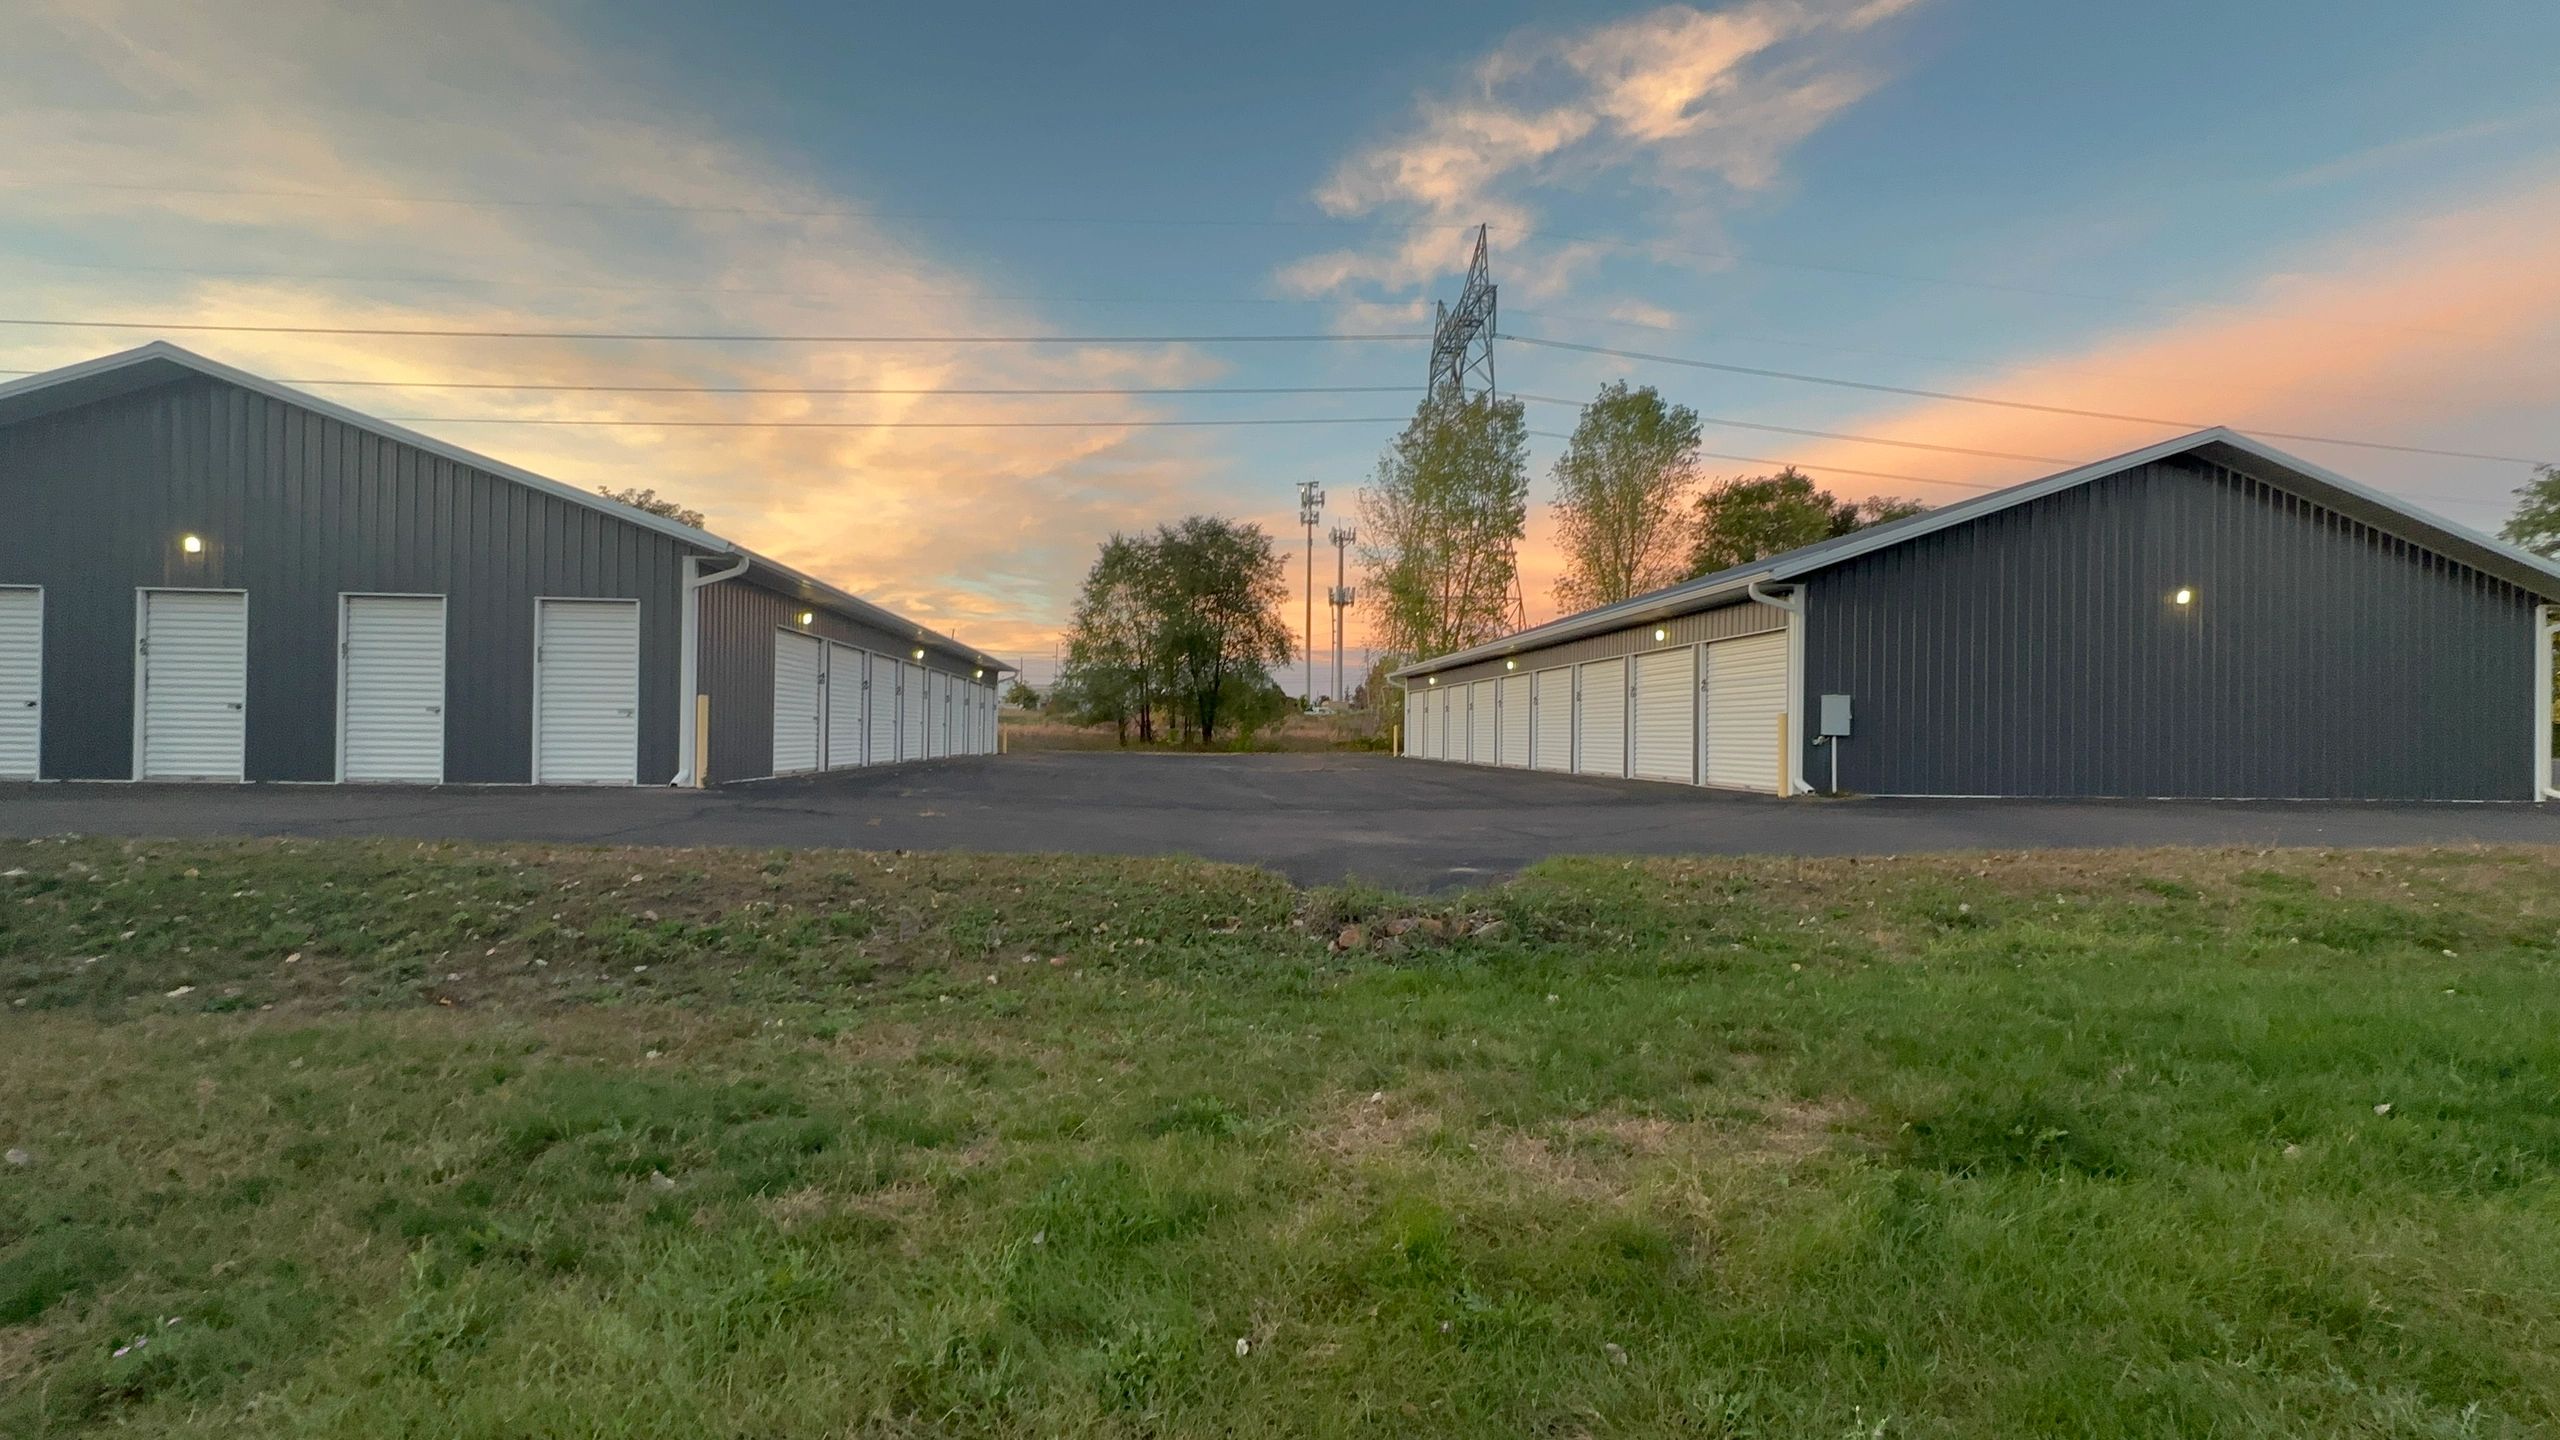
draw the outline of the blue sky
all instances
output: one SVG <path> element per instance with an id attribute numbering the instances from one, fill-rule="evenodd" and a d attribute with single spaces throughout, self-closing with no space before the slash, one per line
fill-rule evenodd
<path id="1" fill-rule="evenodd" d="M 1103 335 L 1409 331 L 1428 296 L 1454 294 L 1468 224 L 1491 222 L 1507 331 L 1630 349 L 2045 403 L 2514 455 L 2560 454 L 2560 7 L 2527 3 L 2071 5 L 1900 0 L 1768 0 L 1725 6 L 1113 6 L 1105 19 L 1055 6 L 612 5 L 188 6 L 37 0 L 0 67 L 0 269 L 17 315 L 265 323 Z M 1290 530 L 1297 479 L 1325 481 L 1342 515 L 1393 426 L 690 432 L 631 424 L 653 418 L 1148 419 L 1399 415 L 1413 396 L 659 398 L 372 387 L 322 392 L 568 479 L 684 493 L 736 536 L 999 649 L 1045 651 L 1092 545 L 1110 530 L 1212 509 Z M 170 332 L 169 339 L 284 377 L 976 388 L 1419 384 L 1420 344 L 837 348 L 326 339 Z M 2088 459 L 2158 439 L 2165 429 L 1939 403 L 1505 345 L 1504 388 L 1571 399 L 1624 374 L 1719 418 L 1901 440 L 1899 446 L 1715 426 L 1711 450 L 1805 463 L 1843 490 L 1947 498 L 2058 467 L 1923 446 Z M 2488 528 L 2524 468 L 2300 442 L 2302 454 Z M 31 370 L 139 342 L 143 334 L 0 328 L 0 366 Z M 1553 570 L 1541 515 L 1526 554 L 1533 615 Z M 1532 403 L 1535 429 L 1569 429 L 1571 407 Z M 614 427 L 485 422 L 611 418 Z"/>

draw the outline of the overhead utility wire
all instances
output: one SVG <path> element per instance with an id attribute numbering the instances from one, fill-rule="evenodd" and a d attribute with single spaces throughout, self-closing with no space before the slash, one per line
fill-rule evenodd
<path id="1" fill-rule="evenodd" d="M 1697 417 L 1702 424 L 1851 442 L 1872 444 L 1983 458 L 2058 464 L 2076 463 L 2060 457 L 1945 445 L 1701 415 Z M 1533 402 L 1582 408 L 1584 402 L 1519 392 L 1510 392 L 1514 398 Z"/>
<path id="2" fill-rule="evenodd" d="M 873 421 L 755 421 L 749 420 L 639 419 L 473 416 L 380 416 L 380 420 L 405 424 L 474 424 L 658 429 L 671 428 L 785 430 L 948 429 L 1021 428 L 1197 428 L 1344 424 L 1404 425 L 1411 417 L 1390 416 L 1344 417 L 1266 417 L 1187 419 Z"/>
<path id="3" fill-rule="evenodd" d="M 1115 396 L 1136 397 L 1234 395 L 1420 394 L 1422 386 L 1124 387 L 815 387 L 793 386 L 696 386 L 631 384 L 363 379 L 280 378 L 273 383 L 298 386 L 596 393 L 781 396 Z M 31 375 L 45 372 L 22 369 L 0 369 L 0 375 Z"/>
<path id="4" fill-rule="evenodd" d="M 2140 415 L 1878 383 L 1627 350 L 1502 332 L 1498 339 L 1539 347 L 1793 382 L 2042 413 L 2194 430 L 2208 428 L 2213 422 Z M 2251 433 L 2272 438 L 2430 456 L 2529 465 L 2547 463 L 2524 457 L 2406 445 L 2332 436 L 2249 427 Z"/>
<path id="5" fill-rule="evenodd" d="M 1883 472 L 1824 464 L 1809 464 L 1783 459 L 1700 450 L 1694 453 L 1701 458 L 1799 469 L 1818 473 L 1931 485 L 1986 492 L 2003 487 L 1997 485 L 1912 475 L 1895 472 Z M 1523 432 L 1533 437 L 1570 442 L 1573 438 L 1570 434 L 1531 429 Z"/>
<path id="6" fill-rule="evenodd" d="M 1347 333 L 1147 335 L 971 335 L 679 333 L 287 325 L 235 323 L 111 321 L 0 317 L 0 324 L 32 327 L 342 336 L 721 343 L 862 344 L 1092 344 L 1421 342 L 1430 337 L 1417 333 Z"/>

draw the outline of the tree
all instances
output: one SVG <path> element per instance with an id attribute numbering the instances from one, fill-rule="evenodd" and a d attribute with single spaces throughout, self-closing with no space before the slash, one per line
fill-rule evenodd
<path id="1" fill-rule="evenodd" d="M 1930 508 L 1918 501 L 1895 497 L 1843 500 L 1818 487 L 1792 465 L 1773 475 L 1734 478 L 1714 485 L 1698 499 L 1694 511 L 1695 532 L 1687 571 L 1692 577 L 1747 564 L 1877 524 L 1921 513 Z"/>
<path id="2" fill-rule="evenodd" d="M 1438 655 L 1498 637 L 1510 629 L 1516 578 L 1516 544 L 1525 532 L 1527 496 L 1525 423 L 1520 402 L 1438 395 L 1423 402 L 1414 419 L 1380 459 L 1372 485 L 1361 493 L 1362 556 L 1381 636 L 1390 647 L 1416 654 Z"/>
<path id="3" fill-rule="evenodd" d="M 1198 515 L 1160 528 L 1154 540 L 1156 590 L 1153 598 L 1162 673 L 1187 699 L 1201 741 L 1214 742 L 1222 709 L 1234 696 L 1230 682 L 1247 687 L 1268 678 L 1269 669 L 1290 663 L 1294 637 L 1278 612 L 1288 596 L 1284 560 L 1270 536 L 1257 525 Z"/>
<path id="4" fill-rule="evenodd" d="M 2544 557 L 2560 558 L 2560 465 L 2543 465 L 2536 470 L 2534 479 L 2516 491 L 2518 507 L 2501 532 L 2502 538 Z"/>
<path id="5" fill-rule="evenodd" d="M 596 493 L 618 503 L 698 529 L 705 525 L 704 513 L 683 506 L 673 499 L 661 498 L 653 488 L 628 488 L 618 491 L 599 486 Z"/>
<path id="6" fill-rule="evenodd" d="M 1261 527 L 1208 517 L 1192 517 L 1142 537 L 1115 535 L 1105 542 L 1078 595 L 1068 639 L 1066 662 L 1052 700 L 1059 712 L 1084 723 L 1111 722 L 1123 744 L 1134 719 L 1141 744 L 1157 739 L 1155 719 L 1158 704 L 1169 705 L 1177 734 L 1213 741 L 1231 703 L 1292 657 L 1292 635 L 1278 613 L 1286 594 L 1285 561 Z"/>
<path id="7" fill-rule="evenodd" d="M 1017 677 L 1008 685 L 1002 702 L 1009 707 L 1026 711 L 1038 709 L 1041 703 L 1040 695 L 1029 686 L 1025 680 Z"/>
<path id="8" fill-rule="evenodd" d="M 1555 501 L 1566 568 L 1554 587 L 1557 601 L 1569 611 L 1614 603 L 1674 582 L 1682 576 L 1680 501 L 1695 481 L 1700 432 L 1697 414 L 1685 406 L 1666 405 L 1653 387 L 1631 390 L 1623 381 L 1612 381 L 1584 410 L 1553 472 L 1559 499 Z"/>
<path id="9" fill-rule="evenodd" d="M 1131 720 L 1138 721 L 1140 741 L 1152 740 L 1155 644 L 1153 557 L 1147 541 L 1114 533 L 1103 545 L 1078 594 L 1072 615 L 1064 667 L 1054 698 L 1061 713 L 1077 723 L 1112 723 L 1118 742 L 1126 744 Z"/>

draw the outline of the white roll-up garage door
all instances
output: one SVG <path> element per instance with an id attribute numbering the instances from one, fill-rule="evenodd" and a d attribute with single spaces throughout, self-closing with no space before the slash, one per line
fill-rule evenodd
<path id="1" fill-rule="evenodd" d="M 1439 688 L 1439 722 L 1436 733 L 1438 741 L 1437 756 L 1445 760 L 1463 761 L 1465 757 L 1465 732 L 1463 687 L 1445 686 Z"/>
<path id="2" fill-rule="evenodd" d="M 919 665 L 901 661 L 899 668 L 901 722 L 899 756 L 901 760 L 922 759 L 925 754 L 926 688 L 925 672 Z"/>
<path id="3" fill-rule="evenodd" d="M 238 592 L 155 590 L 144 592 L 139 661 L 140 689 L 137 778 L 240 780 L 244 774 L 247 596 Z"/>
<path id="4" fill-rule="evenodd" d="M 825 767 L 833 770 L 864 764 L 864 746 L 867 729 L 865 714 L 867 657 L 863 651 L 829 641 L 828 646 L 826 692 L 828 709 L 825 742 Z"/>
<path id="5" fill-rule="evenodd" d="M 1500 684 L 1499 739 L 1499 761 L 1503 766 L 1524 767 L 1529 766 L 1532 725 L 1531 676 L 1514 673 L 1502 677 Z"/>
<path id="6" fill-rule="evenodd" d="M 897 759 L 897 664 L 886 656 L 865 654 L 865 702 L 869 738 L 861 763 L 873 765 L 891 763 Z"/>
<path id="7" fill-rule="evenodd" d="M 1568 668 L 1554 668 L 1533 675 L 1533 764 L 1536 769 L 1564 772 L 1573 769 L 1572 671 Z"/>
<path id="8" fill-rule="evenodd" d="M 1696 651 L 1685 647 L 1675 650 L 1647 652 L 1635 657 L 1633 773 L 1639 778 L 1690 783 L 1695 779 L 1696 733 Z"/>
<path id="9" fill-rule="evenodd" d="M 1788 646 L 1784 631 L 1715 643 L 1706 646 L 1707 780 L 1710 784 L 1776 793 L 1779 786 L 1781 718 L 1786 708 Z"/>
<path id="10" fill-rule="evenodd" d="M 347 782 L 441 783 L 444 767 L 446 640 L 445 601 L 441 596 L 348 595 L 343 600 L 340 705 L 340 779 Z"/>
<path id="11" fill-rule="evenodd" d="M 1401 753 L 1410 758 L 1421 754 L 1417 722 L 1420 711 L 1418 697 L 1412 690 L 1406 690 L 1402 697 L 1402 738 Z"/>
<path id="12" fill-rule="evenodd" d="M 948 674 L 939 674 L 933 679 L 931 697 L 934 702 L 935 729 L 935 754 L 940 757 L 954 753 L 953 708 L 954 680 Z"/>
<path id="13" fill-rule="evenodd" d="M 0 588 L 0 779 L 33 779 L 39 775 L 42 719 L 42 589 L 28 587 Z"/>
<path id="14" fill-rule="evenodd" d="M 1469 740 L 1468 759 L 1472 764 L 1489 765 L 1497 763 L 1497 735 L 1498 699 L 1495 681 L 1487 680 L 1473 683 L 1469 688 Z"/>
<path id="15" fill-rule="evenodd" d="M 1577 688 L 1578 714 L 1575 770 L 1583 774 L 1621 776 L 1625 774 L 1627 687 L 1624 660 L 1616 659 L 1586 663 L 1580 667 Z"/>
<path id="16" fill-rule="evenodd" d="M 773 772 L 776 776 L 818 770 L 822 765 L 826 714 L 824 686 L 826 642 L 817 637 L 790 631 L 776 631 L 774 638 Z"/>
<path id="17" fill-rule="evenodd" d="M 637 770 L 639 608 L 635 601 L 543 598 L 538 602 L 534 780 L 544 784 L 632 784 Z"/>

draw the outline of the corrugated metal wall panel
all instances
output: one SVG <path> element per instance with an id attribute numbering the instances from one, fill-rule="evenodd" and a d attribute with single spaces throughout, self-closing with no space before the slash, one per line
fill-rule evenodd
<path id="1" fill-rule="evenodd" d="M 2528 800 L 2533 729 L 2533 601 L 2518 589 L 2238 472 L 2178 459 L 2160 462 L 1857 559 L 1808 581 L 1806 700 L 1834 691 L 1852 695 L 1857 729 L 1839 754 L 1843 787 L 1864 793 Z M 2170 601 L 2182 585 L 2196 596 L 2187 608 Z"/>
<path id="2" fill-rule="evenodd" d="M 894 698 L 895 680 L 914 644 L 740 578 L 707 585 L 696 592 L 701 614 L 697 671 L 700 688 L 711 700 L 709 784 L 773 775 L 772 686 L 772 634 L 777 628 L 806 632 L 874 654 L 873 685 L 883 704 Z M 955 662 L 928 652 L 928 660 L 936 669 L 966 674 Z M 869 763 L 887 763 L 896 756 L 894 750 L 876 749 Z M 805 611 L 814 617 L 802 627 L 796 618 Z"/>
<path id="3" fill-rule="evenodd" d="M 350 591 L 448 594 L 452 697 L 446 716 L 446 777 L 457 782 L 522 782 L 530 778 L 535 597 L 544 594 L 642 599 L 641 770 L 663 779 L 675 772 L 681 542 L 210 377 L 191 378 L 0 427 L 0 583 L 42 584 L 49 590 L 45 772 L 61 778 L 124 778 L 132 775 L 135 589 L 147 586 L 238 588 L 251 592 L 245 771 L 250 780 L 329 781 L 337 771 L 339 597 Z M 186 557 L 175 542 L 189 531 L 206 539 L 203 555 Z"/>
<path id="4" fill-rule="evenodd" d="M 1747 601 L 1575 640 L 1549 647 L 1521 652 L 1515 657 L 1521 670 L 1635 655 L 1639 652 L 1784 629 L 1786 614 L 1774 607 Z M 1504 660 L 1498 658 L 1438 674 L 1441 687 L 1504 673 Z M 1666 638 L 1657 642 L 1653 637 L 1655 629 L 1664 630 Z"/>

